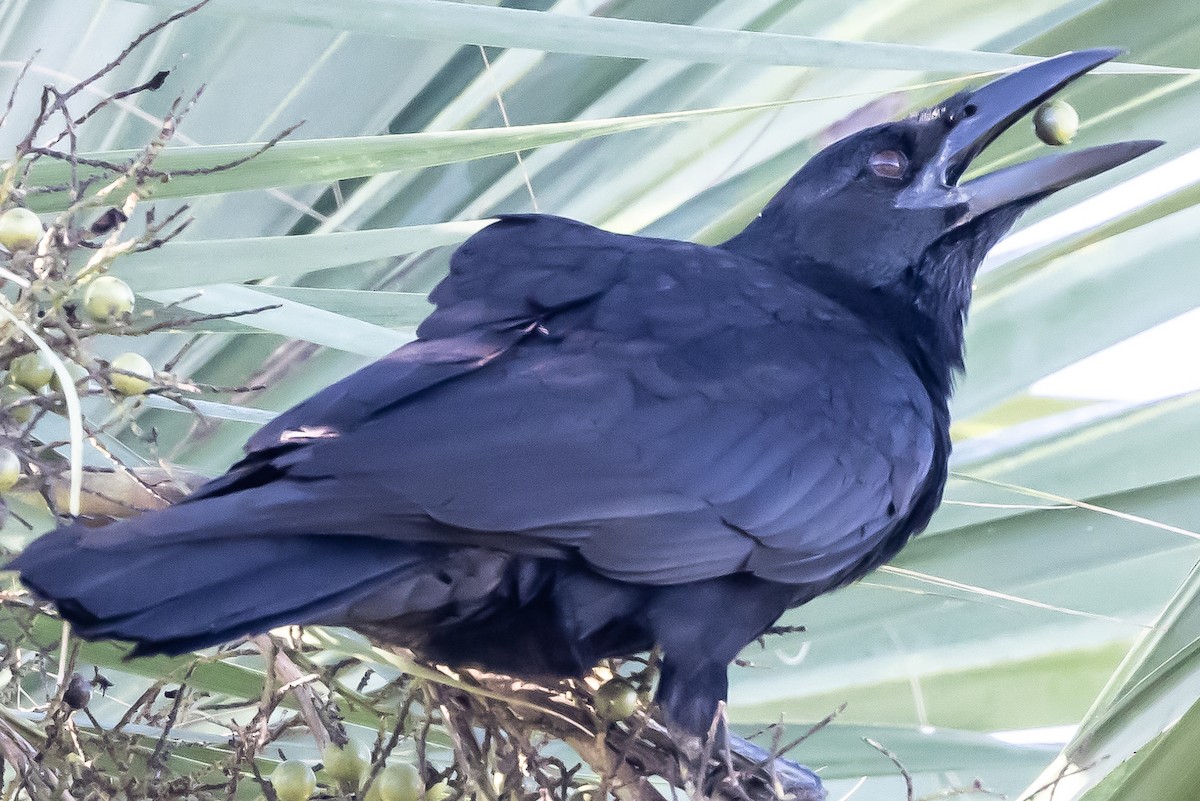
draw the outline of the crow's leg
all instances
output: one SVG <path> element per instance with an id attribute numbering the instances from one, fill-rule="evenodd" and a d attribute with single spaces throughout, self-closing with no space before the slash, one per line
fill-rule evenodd
<path id="1" fill-rule="evenodd" d="M 663 657 L 656 698 L 676 742 L 693 765 L 709 757 L 719 764 L 732 763 L 735 780 L 745 773 L 747 782 L 754 783 L 752 797 L 772 797 L 770 753 L 744 740 L 731 736 L 717 714 L 721 703 L 727 700 L 729 663 L 784 612 L 792 598 L 794 589 L 745 576 L 732 576 L 664 589 L 654 596 L 648 615 L 655 640 L 663 647 Z M 795 795 L 796 801 L 823 801 L 826 795 L 819 779 L 813 772 L 787 759 L 777 759 L 773 769 L 784 790 Z"/>

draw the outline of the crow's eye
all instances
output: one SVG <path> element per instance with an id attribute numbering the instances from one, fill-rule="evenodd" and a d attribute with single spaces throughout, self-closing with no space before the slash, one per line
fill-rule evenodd
<path id="1" fill-rule="evenodd" d="M 869 159 L 868 165 L 873 173 L 878 176 L 891 179 L 899 179 L 903 177 L 907 169 L 908 159 L 902 152 L 895 150 L 883 150 L 872 154 Z"/>

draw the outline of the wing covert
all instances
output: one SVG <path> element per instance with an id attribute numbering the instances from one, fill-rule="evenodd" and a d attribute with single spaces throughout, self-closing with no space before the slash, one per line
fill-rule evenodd
<path id="1" fill-rule="evenodd" d="M 595 296 L 619 281 L 624 253 L 605 239 L 604 232 L 564 218 L 534 215 L 508 215 L 469 238 L 452 256 L 450 273 L 429 295 L 436 308 L 419 326 L 417 339 L 299 403 L 259 430 L 245 445 L 248 454 L 310 438 L 324 437 L 348 430 L 395 404 L 438 384 L 481 367 L 513 346 L 546 314 Z"/>
<path id="2" fill-rule="evenodd" d="M 439 306 L 418 331 L 422 339 L 345 381 L 341 393 L 309 408 L 342 414 L 338 436 L 317 438 L 272 459 L 272 465 L 306 486 L 316 515 L 346 487 L 368 487 L 379 524 L 375 536 L 479 542 L 518 552 L 542 546 L 575 552 L 602 573 L 630 581 L 669 585 L 747 570 L 768 579 L 801 584 L 833 581 L 895 530 L 925 482 L 935 451 L 932 402 L 903 357 L 838 305 L 762 265 L 719 250 L 684 243 L 617 236 L 571 221 L 534 216 L 505 219 L 474 236 L 455 257 L 450 275 L 430 296 Z M 302 406 L 259 442 L 279 442 L 279 428 L 315 425 Z M 441 359 L 466 344 L 488 343 L 486 355 Z M 404 527 L 395 521 L 415 513 L 439 524 Z"/>

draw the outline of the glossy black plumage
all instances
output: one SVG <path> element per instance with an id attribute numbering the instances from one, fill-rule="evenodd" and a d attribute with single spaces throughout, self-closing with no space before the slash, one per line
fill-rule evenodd
<path id="1" fill-rule="evenodd" d="M 947 401 L 962 357 L 962 327 L 975 267 L 1027 206 L 1070 181 L 1042 182 L 1032 169 L 1019 192 L 1013 174 L 956 185 L 966 164 L 1014 111 L 980 107 L 977 142 L 964 144 L 975 102 L 1028 106 L 1114 53 L 1095 51 L 1052 60 L 910 118 L 855 134 L 814 157 L 743 233 L 719 247 L 619 235 L 545 214 L 506 216 L 459 247 L 416 341 L 285 412 L 251 439 L 244 459 L 176 507 L 96 529 L 70 525 L 37 540 L 13 564 L 29 587 L 54 601 L 82 636 L 133 639 L 141 652 L 179 652 L 288 623 L 342 623 L 440 659 L 529 675 L 578 675 L 601 658 L 662 646 L 665 656 L 658 697 L 670 721 L 693 733 L 707 732 L 732 658 L 788 608 L 851 581 L 890 558 L 927 523 L 940 498 L 949 450 Z M 1076 180 L 1120 163 L 1150 148 L 1150 142 L 1072 154 Z M 871 173 L 870 156 L 902 150 L 908 171 L 897 179 Z"/>

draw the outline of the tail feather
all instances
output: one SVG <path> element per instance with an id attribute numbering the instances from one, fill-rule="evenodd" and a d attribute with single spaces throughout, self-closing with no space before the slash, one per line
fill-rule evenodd
<path id="1" fill-rule="evenodd" d="M 89 529 L 69 525 L 34 542 L 7 567 L 20 571 L 23 581 L 38 595 L 54 602 L 81 637 L 131 640 L 138 643 L 137 653 L 180 653 L 223 642 L 285 624 L 340 623 L 354 603 L 393 583 L 399 583 L 428 557 L 420 546 L 366 537 L 311 534 L 248 537 L 229 534 L 221 538 L 172 540 L 168 535 L 98 547 Z"/>

